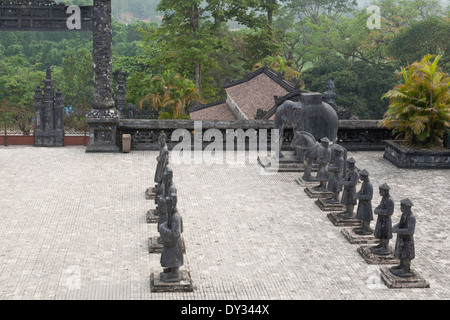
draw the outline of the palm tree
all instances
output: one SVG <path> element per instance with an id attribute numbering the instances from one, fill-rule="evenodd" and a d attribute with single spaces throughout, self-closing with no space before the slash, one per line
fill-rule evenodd
<path id="1" fill-rule="evenodd" d="M 154 109 L 160 113 L 160 119 L 179 119 L 188 118 L 188 110 L 192 103 L 199 98 L 194 82 L 186 78 L 175 72 L 169 70 L 153 77 L 150 82 L 149 92 L 140 102 L 140 108 L 142 108 L 144 102 L 150 100 Z"/>
<path id="2" fill-rule="evenodd" d="M 390 98 L 390 105 L 380 125 L 383 125 L 389 129 L 393 129 L 393 133 L 397 135 L 396 138 L 402 138 L 408 141 L 410 145 L 436 146 L 440 145 L 446 129 L 450 126 L 450 96 L 449 92 L 450 82 L 450 78 L 448 74 L 441 72 L 438 63 L 442 56 L 425 55 L 421 61 L 417 61 L 406 68 L 403 67 L 399 75 L 403 76 L 404 84 L 399 85 L 385 94 L 383 98 Z M 435 57 L 434 61 L 431 60 Z"/>

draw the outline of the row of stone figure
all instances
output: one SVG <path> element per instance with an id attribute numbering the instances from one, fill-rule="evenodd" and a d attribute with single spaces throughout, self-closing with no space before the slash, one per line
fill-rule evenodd
<path id="1" fill-rule="evenodd" d="M 315 160 L 318 166 L 315 179 L 310 176 L 310 171 L 306 170 L 302 178 L 305 182 L 316 182 L 320 184 L 311 188 L 316 192 L 324 192 L 330 196 L 324 199 L 324 203 L 332 205 L 340 204 L 345 210 L 338 214 L 341 219 L 348 220 L 355 219 L 361 222 L 360 226 L 353 229 L 356 235 L 372 235 L 380 242 L 376 245 L 369 248 L 373 255 L 390 255 L 389 242 L 393 237 L 393 233 L 397 234 L 396 243 L 394 249 L 394 257 L 400 261 L 399 265 L 391 267 L 390 271 L 393 275 L 406 278 L 413 276 L 410 266 L 411 260 L 415 258 L 414 237 L 416 218 L 412 210 L 413 202 L 408 198 L 401 200 L 400 205 L 402 215 L 399 223 L 392 226 L 391 218 L 394 212 L 395 203 L 390 194 L 390 187 L 385 183 L 379 186 L 381 202 L 373 211 L 372 206 L 373 186 L 369 178 L 369 172 L 365 169 L 358 171 L 356 167 L 356 162 L 352 157 L 347 159 L 345 149 L 335 144 L 331 149 L 329 138 L 323 138 L 320 143 Z M 370 223 L 374 218 L 374 213 L 377 217 L 376 225 L 374 231 L 370 227 Z M 359 191 L 355 191 L 360 180 L 362 182 Z M 356 213 L 353 208 L 357 205 Z M 308 160 L 308 153 L 304 155 Z"/>
<path id="2" fill-rule="evenodd" d="M 169 164 L 169 153 L 166 141 L 166 137 L 163 132 L 158 139 L 159 148 L 160 152 L 157 158 L 157 165 L 154 178 L 155 186 L 147 191 L 147 198 L 154 198 L 156 209 L 152 210 L 147 213 L 147 222 L 151 222 L 151 217 L 156 218 L 159 236 L 153 246 L 162 245 L 162 249 L 160 261 L 163 271 L 159 275 L 159 280 L 163 282 L 179 282 L 183 278 L 179 268 L 183 265 L 183 254 L 184 248 L 182 239 L 183 225 L 182 218 L 177 208 L 177 190 L 173 181 L 173 172 Z"/>

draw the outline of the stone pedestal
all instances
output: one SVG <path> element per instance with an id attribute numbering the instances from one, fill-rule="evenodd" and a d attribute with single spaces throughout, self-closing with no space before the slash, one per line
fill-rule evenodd
<path id="1" fill-rule="evenodd" d="M 147 211 L 146 215 L 146 219 L 147 223 L 157 223 L 159 219 L 158 211 L 155 209 L 151 209 Z"/>
<path id="2" fill-rule="evenodd" d="M 180 280 L 175 282 L 164 282 L 160 280 L 159 273 L 152 273 L 150 276 L 150 284 L 151 292 L 191 292 L 194 290 L 192 280 L 189 272 L 184 270 L 180 270 Z"/>
<path id="3" fill-rule="evenodd" d="M 316 185 L 312 186 L 307 186 L 304 190 L 307 195 L 311 198 L 328 198 L 332 196 L 333 195 L 331 192 L 325 191 L 318 191 L 314 190 L 314 188 Z M 319 182 L 316 184 L 318 185 L 321 183 Z"/>
<path id="4" fill-rule="evenodd" d="M 413 275 L 410 277 L 401 277 L 393 275 L 389 269 L 390 267 L 380 267 L 380 275 L 381 279 L 385 285 L 389 288 L 429 288 L 430 286 L 428 282 L 424 279 L 412 268 L 411 271 Z"/>
<path id="5" fill-rule="evenodd" d="M 352 244 L 374 244 L 374 245 L 379 243 L 379 240 L 377 239 L 373 236 L 373 232 L 369 235 L 360 235 L 354 232 L 354 227 L 349 227 L 341 230 L 341 234 Z"/>
<path id="6" fill-rule="evenodd" d="M 330 212 L 327 216 L 332 223 L 336 226 L 341 226 L 348 227 L 352 226 L 356 227 L 360 227 L 361 225 L 361 221 L 357 219 L 346 219 L 342 218 L 341 213 L 343 212 Z"/>
<path id="7" fill-rule="evenodd" d="M 320 198 L 315 201 L 315 204 L 323 211 L 329 212 L 333 211 L 333 212 L 337 211 L 341 211 L 345 210 L 345 206 L 339 203 L 327 203 L 325 198 Z"/>
<path id="8" fill-rule="evenodd" d="M 89 126 L 89 143 L 86 148 L 86 152 L 120 152 L 119 148 L 116 144 L 116 129 L 120 120 L 118 111 L 112 107 L 111 109 L 99 110 L 93 109 L 87 114 L 86 121 Z"/>
<path id="9" fill-rule="evenodd" d="M 149 253 L 162 253 L 163 247 L 163 245 L 159 243 L 158 244 L 157 238 L 158 240 L 158 236 L 154 236 L 148 239 L 148 247 Z M 185 246 L 183 238 L 182 240 L 182 248 L 184 254 L 185 252 Z"/>
<path id="10" fill-rule="evenodd" d="M 399 260 L 395 258 L 393 253 L 393 249 L 390 245 L 389 248 L 389 254 L 385 255 L 380 255 L 372 253 L 370 249 L 371 245 L 366 245 L 358 248 L 357 251 L 365 261 L 369 264 L 389 264 L 393 265 L 395 264 L 399 264 Z"/>
<path id="11" fill-rule="evenodd" d="M 145 194 L 145 198 L 148 200 L 154 200 L 156 197 L 156 193 L 154 192 L 154 188 L 152 187 L 148 188 L 147 187 Z"/>
<path id="12" fill-rule="evenodd" d="M 308 181 L 305 180 L 302 177 L 296 178 L 295 181 L 298 185 L 304 187 L 311 186 L 315 186 L 319 184 L 321 182 L 318 182 L 315 178 L 315 177 L 310 179 L 312 180 Z"/>
<path id="13" fill-rule="evenodd" d="M 302 172 L 305 170 L 305 166 L 303 162 L 297 159 L 293 152 L 287 152 L 282 152 L 283 157 L 278 159 L 278 163 L 274 163 L 274 159 L 269 157 L 258 157 L 258 162 L 265 170 L 269 172 L 273 171 L 284 172 Z"/>

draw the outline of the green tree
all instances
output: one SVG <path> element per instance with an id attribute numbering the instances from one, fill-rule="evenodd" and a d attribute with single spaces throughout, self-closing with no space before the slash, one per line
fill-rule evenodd
<path id="1" fill-rule="evenodd" d="M 36 65 L 31 65 L 21 56 L 14 56 L 12 57 L 2 57 L 0 60 L 0 101 L 2 101 L 13 111 L 9 113 L 11 122 L 15 122 L 23 132 L 28 132 L 31 128 L 34 111 L 33 98 L 36 88 L 44 78 L 44 73 L 38 70 Z"/>
<path id="2" fill-rule="evenodd" d="M 392 130 L 399 137 L 406 140 L 413 145 L 435 146 L 440 145 L 446 128 L 450 126 L 450 76 L 440 70 L 438 66 L 441 56 L 426 55 L 419 61 L 415 62 L 406 68 L 402 68 L 400 75 L 402 76 L 404 82 L 386 93 L 384 97 L 389 98 L 390 102 L 389 108 L 381 124 Z"/>
<path id="3" fill-rule="evenodd" d="M 145 96 L 141 101 L 140 108 L 142 108 L 144 102 L 150 100 L 153 108 L 159 112 L 161 119 L 179 119 L 188 118 L 188 111 L 194 101 L 198 99 L 198 95 L 196 91 L 195 84 L 190 80 L 173 71 L 168 70 L 153 77 L 150 81 L 147 94 Z"/>
<path id="4" fill-rule="evenodd" d="M 387 100 L 382 98 L 385 92 L 394 86 L 396 82 L 395 75 L 395 69 L 393 65 L 375 65 L 359 60 L 354 62 L 338 55 L 331 55 L 322 59 L 312 67 L 302 73 L 302 78 L 305 84 L 306 90 L 317 92 L 324 92 L 326 89 L 326 82 L 331 79 L 335 84 L 335 91 L 338 95 L 337 101 L 337 105 L 352 112 L 352 114 L 362 119 L 381 119 L 386 111 L 389 104 Z"/>
<path id="5" fill-rule="evenodd" d="M 203 74 L 210 69 L 219 67 L 213 58 L 212 53 L 216 52 L 222 48 L 223 42 L 215 35 L 218 28 L 225 18 L 222 5 L 223 1 L 219 0 L 211 0 L 207 1 L 195 0 L 161 0 L 158 5 L 157 10 L 163 12 L 164 16 L 160 27 L 144 30 L 144 38 L 147 44 L 152 47 L 156 41 L 160 50 L 158 55 L 154 62 L 155 65 L 162 65 L 162 69 L 169 70 L 175 70 L 179 73 L 194 78 L 198 92 L 202 96 L 203 88 L 209 84 L 203 82 Z"/>
<path id="6" fill-rule="evenodd" d="M 439 54 L 443 57 L 441 59 L 442 67 L 445 71 L 450 69 L 450 21 L 435 17 L 431 17 L 414 23 L 409 27 L 402 30 L 392 41 L 389 46 L 389 52 L 397 62 L 397 64 L 404 65 L 408 65 L 415 61 L 417 61 L 427 54 L 431 54 L 435 55 Z"/>

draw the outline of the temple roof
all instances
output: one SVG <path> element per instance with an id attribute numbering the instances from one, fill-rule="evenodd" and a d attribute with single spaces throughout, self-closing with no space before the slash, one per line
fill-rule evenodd
<path id="1" fill-rule="evenodd" d="M 190 110 L 190 118 L 193 120 L 237 120 L 236 118 L 224 101 L 217 102 L 205 105 L 199 104 Z"/>
<path id="2" fill-rule="evenodd" d="M 274 105 L 279 97 L 285 96 L 291 92 L 295 91 L 298 86 L 295 82 L 284 79 L 284 76 L 266 66 L 246 75 L 244 78 L 237 81 L 226 81 L 224 87 L 228 97 L 237 105 L 242 113 L 247 119 L 252 120 L 257 117 L 258 109 L 264 113 L 270 110 Z M 191 119 L 200 120 L 235 120 L 237 119 L 225 101 L 219 102 L 194 108 L 190 110 Z"/>

